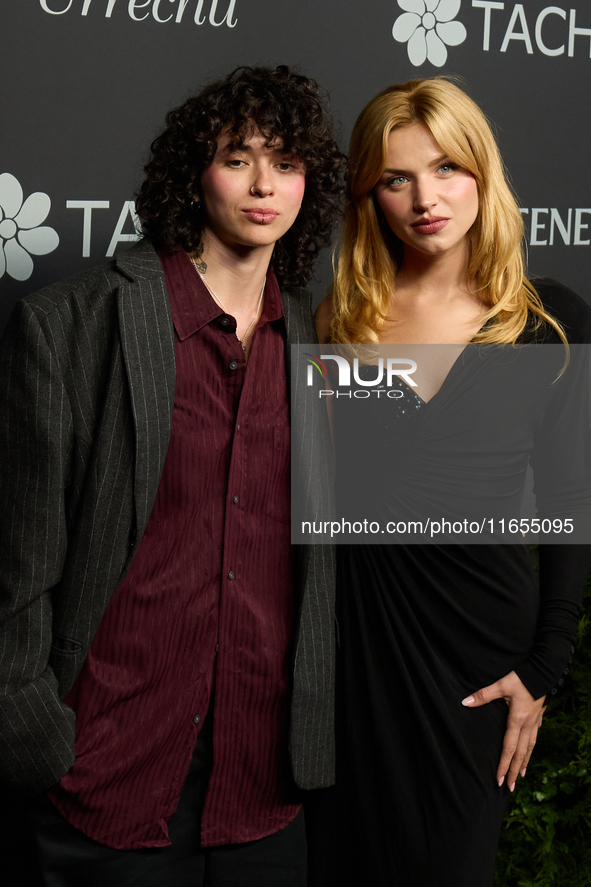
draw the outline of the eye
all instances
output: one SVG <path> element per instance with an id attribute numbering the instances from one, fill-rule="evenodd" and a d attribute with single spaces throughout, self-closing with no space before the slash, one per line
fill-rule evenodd
<path id="1" fill-rule="evenodd" d="M 409 180 L 405 176 L 399 175 L 400 176 L 395 176 L 389 179 L 386 183 L 387 186 L 398 186 L 403 185 Z"/>
<path id="2" fill-rule="evenodd" d="M 292 159 L 290 160 L 286 159 L 278 162 L 275 166 L 282 172 L 290 172 L 293 170 L 298 171 L 302 169 L 302 163 L 296 159 Z"/>
<path id="3" fill-rule="evenodd" d="M 438 171 L 444 174 L 448 174 L 459 168 L 456 164 L 450 162 L 441 165 L 438 169 Z"/>
<path id="4" fill-rule="evenodd" d="M 244 160 L 238 158 L 228 159 L 227 164 L 228 166 L 233 169 L 237 169 L 246 164 Z"/>

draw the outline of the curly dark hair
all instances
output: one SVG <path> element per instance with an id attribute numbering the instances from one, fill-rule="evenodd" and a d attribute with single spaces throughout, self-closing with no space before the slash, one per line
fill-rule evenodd
<path id="1" fill-rule="evenodd" d="M 281 285 L 304 285 L 311 277 L 313 265 L 321 248 L 329 244 L 332 231 L 339 217 L 345 162 L 333 136 L 325 98 L 317 83 L 285 66 L 274 68 L 239 67 L 224 79 L 211 84 L 167 114 L 165 130 L 151 143 L 152 156 L 145 168 L 147 176 L 139 191 L 136 206 L 145 234 L 159 250 L 169 254 L 183 247 L 188 252 L 196 251 L 200 245 L 204 224 L 203 213 L 195 208 L 194 195 L 199 192 L 201 175 L 215 155 L 220 134 L 226 127 L 241 140 L 249 137 L 256 128 L 269 142 L 281 137 L 286 151 L 296 156 L 306 165 L 306 185 L 302 207 L 293 225 L 275 245 L 272 265 Z"/>

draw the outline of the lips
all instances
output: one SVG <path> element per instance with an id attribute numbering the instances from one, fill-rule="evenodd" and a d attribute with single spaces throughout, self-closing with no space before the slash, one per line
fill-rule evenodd
<path id="1" fill-rule="evenodd" d="M 443 229 L 449 221 L 449 218 L 434 217 L 426 219 L 420 219 L 411 225 L 412 228 L 419 233 L 426 234 L 434 234 Z"/>
<path id="2" fill-rule="evenodd" d="M 278 212 L 269 208 L 256 208 L 243 210 L 243 212 L 253 223 L 264 225 L 272 223 L 278 217 Z"/>

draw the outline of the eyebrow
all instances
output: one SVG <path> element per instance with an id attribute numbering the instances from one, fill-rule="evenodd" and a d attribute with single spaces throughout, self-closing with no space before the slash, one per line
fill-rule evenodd
<path id="1" fill-rule="evenodd" d="M 402 169 L 387 168 L 383 170 L 382 175 L 403 175 L 407 176 L 411 174 L 407 171 Z M 441 165 L 445 161 L 449 161 L 450 159 L 449 155 L 443 154 L 430 163 L 429 166 L 433 167 Z"/>

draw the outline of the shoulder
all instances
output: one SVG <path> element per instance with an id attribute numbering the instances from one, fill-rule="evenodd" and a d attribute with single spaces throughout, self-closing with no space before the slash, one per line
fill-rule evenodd
<path id="1" fill-rule="evenodd" d="M 330 338 L 329 332 L 331 323 L 334 315 L 332 300 L 330 294 L 320 303 L 315 313 L 315 319 L 318 338 L 319 342 L 323 344 L 329 342 Z"/>
<path id="2" fill-rule="evenodd" d="M 108 305 L 111 296 L 116 294 L 124 280 L 134 283 L 139 283 L 163 274 L 161 263 L 155 250 L 147 240 L 141 240 L 130 249 L 115 257 L 108 263 L 91 267 L 48 286 L 20 300 L 18 308 L 30 311 L 35 314 L 40 322 L 46 321 L 51 322 L 53 316 L 71 315 L 75 322 L 76 316 L 80 321 L 84 315 L 95 313 Z"/>
<path id="3" fill-rule="evenodd" d="M 545 309 L 564 329 L 568 342 L 572 344 L 591 342 L 591 307 L 579 296 L 566 286 L 550 278 L 538 278 L 531 281 L 539 295 Z"/>

